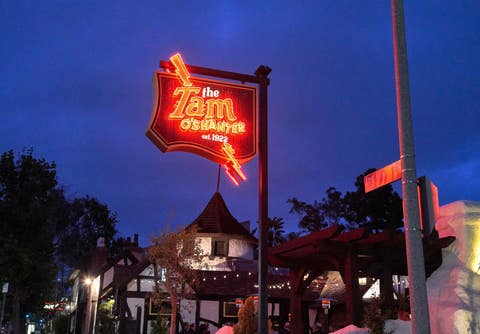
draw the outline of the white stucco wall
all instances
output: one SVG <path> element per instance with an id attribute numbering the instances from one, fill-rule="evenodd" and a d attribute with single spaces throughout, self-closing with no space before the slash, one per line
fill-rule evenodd
<path id="1" fill-rule="evenodd" d="M 102 289 L 106 288 L 112 281 L 113 280 L 114 268 L 112 267 L 105 272 L 103 276 L 103 280 Z"/>
<path id="2" fill-rule="evenodd" d="M 195 323 L 196 306 L 196 302 L 197 301 L 193 300 L 182 299 L 180 302 L 180 311 L 183 320 L 189 323 Z"/>
<path id="3" fill-rule="evenodd" d="M 196 269 L 209 270 L 232 270 L 227 265 L 223 265 L 226 261 L 227 257 L 211 257 L 212 249 L 212 239 L 221 238 L 228 239 L 228 257 L 239 258 L 250 260 L 253 260 L 254 256 L 254 249 L 253 245 L 245 240 L 240 239 L 240 237 L 236 238 L 225 234 L 220 234 L 216 235 L 196 237 L 199 244 L 203 251 L 204 256 L 203 263 L 200 265 L 196 266 Z"/>
<path id="4" fill-rule="evenodd" d="M 140 273 L 141 276 L 154 276 L 154 268 L 153 264 L 151 264 Z"/>
<path id="5" fill-rule="evenodd" d="M 199 246 L 200 246 L 202 250 L 204 255 L 210 255 L 212 251 L 211 247 L 212 239 L 213 238 L 209 237 L 203 236 L 205 237 L 200 237 L 196 238 L 196 241 L 200 243 Z"/>
<path id="6" fill-rule="evenodd" d="M 145 292 L 149 292 L 153 291 L 155 283 L 154 279 L 148 279 L 142 278 L 140 281 L 140 291 Z"/>
<path id="7" fill-rule="evenodd" d="M 229 251 L 228 255 L 231 257 L 237 257 L 245 259 L 252 260 L 254 255 L 254 250 L 252 245 L 246 241 L 245 240 L 235 239 L 230 239 L 229 242 Z"/>
<path id="8" fill-rule="evenodd" d="M 218 317 L 219 313 L 219 302 L 215 301 L 201 300 L 200 303 L 200 317 L 206 319 L 210 320 L 214 322 L 218 323 L 219 319 Z M 217 329 L 216 327 L 210 324 L 209 329 L 211 333 L 215 333 Z"/>

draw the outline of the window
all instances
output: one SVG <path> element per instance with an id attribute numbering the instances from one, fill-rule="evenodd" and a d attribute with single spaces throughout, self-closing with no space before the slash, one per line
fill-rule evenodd
<path id="1" fill-rule="evenodd" d="M 228 254 L 228 242 L 225 240 L 213 240 L 212 245 L 212 255 L 217 256 L 227 256 Z"/>
<path id="2" fill-rule="evenodd" d="M 161 268 L 160 271 L 160 281 L 162 282 L 166 282 L 166 268 Z"/>
<path id="3" fill-rule="evenodd" d="M 238 311 L 238 309 L 235 302 L 224 302 L 223 305 L 223 317 L 237 317 Z"/>

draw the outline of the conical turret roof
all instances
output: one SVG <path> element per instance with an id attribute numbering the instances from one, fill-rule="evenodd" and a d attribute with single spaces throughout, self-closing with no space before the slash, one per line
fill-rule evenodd
<path id="1" fill-rule="evenodd" d="M 229 211 L 223 198 L 219 192 L 215 192 L 214 194 L 202 212 L 187 228 L 187 229 L 192 226 L 197 226 L 197 233 L 217 233 L 237 235 L 241 235 L 253 240 L 257 240 L 250 233 Z"/>

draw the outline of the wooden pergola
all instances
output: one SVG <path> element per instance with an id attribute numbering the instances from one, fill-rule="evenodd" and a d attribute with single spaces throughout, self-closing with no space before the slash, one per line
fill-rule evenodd
<path id="1" fill-rule="evenodd" d="M 304 321 L 301 308 L 302 297 L 305 290 L 313 280 L 325 271 L 339 271 L 345 284 L 346 322 L 360 325 L 362 314 L 362 297 L 360 293 L 358 277 L 370 277 L 380 279 L 380 288 L 381 294 L 387 304 L 393 304 L 393 288 L 392 275 L 408 275 L 407 268 L 404 232 L 386 231 L 373 234 L 366 228 L 355 229 L 342 233 L 343 228 L 339 226 L 332 226 L 306 236 L 295 239 L 276 246 L 269 249 L 268 256 L 269 265 L 289 268 L 289 277 L 291 289 L 290 302 L 290 310 L 292 317 L 293 334 L 304 334 Z M 430 236 L 423 238 L 423 242 L 425 261 L 425 269 L 427 277 L 442 264 L 441 248 L 446 247 L 454 241 L 455 237 L 438 238 L 438 234 L 434 233 Z"/>

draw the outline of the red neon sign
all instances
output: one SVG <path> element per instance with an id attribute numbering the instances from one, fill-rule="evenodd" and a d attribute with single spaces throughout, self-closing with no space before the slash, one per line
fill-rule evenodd
<path id="1" fill-rule="evenodd" d="M 245 163 L 254 157 L 257 151 L 257 88 L 253 86 L 219 81 L 191 76 L 180 55 L 176 54 L 170 58 L 170 62 L 175 66 L 175 73 L 164 72 L 157 70 L 154 75 L 153 82 L 155 98 L 152 116 L 146 134 L 162 152 L 179 151 L 185 151 L 197 154 L 214 162 L 224 165 L 227 173 L 234 183 L 247 179 L 241 169 L 241 164 Z"/>

